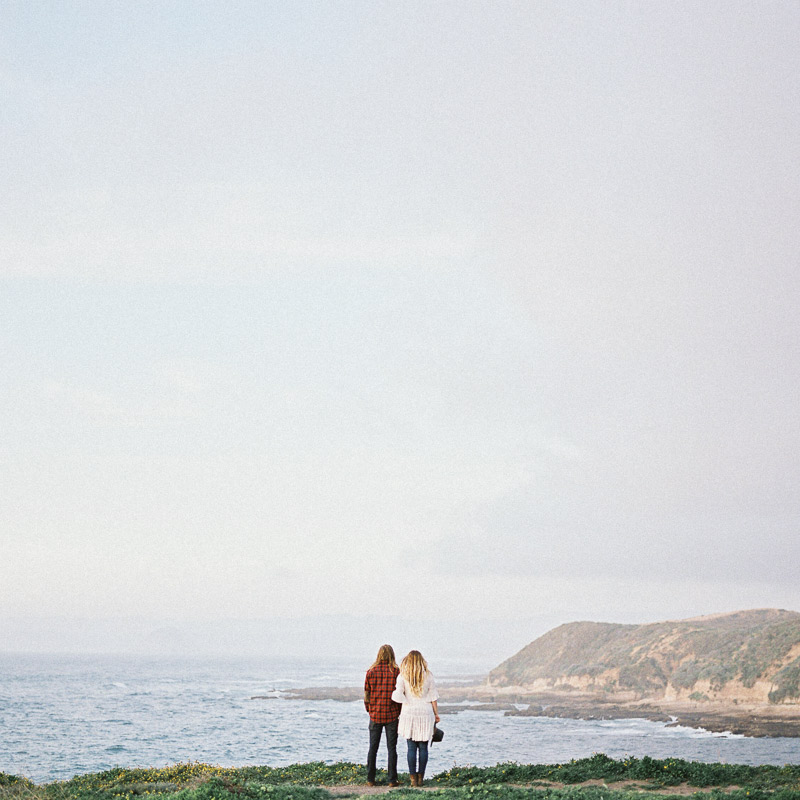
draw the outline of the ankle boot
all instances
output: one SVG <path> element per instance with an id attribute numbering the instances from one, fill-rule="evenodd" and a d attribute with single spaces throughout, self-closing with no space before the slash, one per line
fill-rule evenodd
<path id="1" fill-rule="evenodd" d="M 418 787 L 422 787 L 423 783 L 424 775 L 424 773 L 417 773 L 417 781 L 416 786 Z"/>
<path id="2" fill-rule="evenodd" d="M 410 778 L 411 786 L 415 788 L 418 784 L 418 773 L 410 773 Z"/>

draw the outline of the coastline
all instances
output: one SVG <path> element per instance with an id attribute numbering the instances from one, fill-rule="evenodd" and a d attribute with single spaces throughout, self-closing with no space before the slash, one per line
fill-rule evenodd
<path id="1" fill-rule="evenodd" d="M 549 717 L 588 720 L 641 719 L 667 723 L 668 727 L 680 726 L 718 733 L 729 733 L 753 738 L 800 737 L 800 705 L 749 705 L 734 703 L 664 702 L 651 698 L 616 701 L 590 694 L 557 692 L 526 692 L 523 687 L 497 689 L 484 683 L 453 683 L 441 682 L 440 687 L 439 713 L 443 715 L 456 714 L 466 711 L 503 711 L 505 716 Z M 360 687 L 309 687 L 252 696 L 251 700 L 333 700 L 343 702 L 362 700 L 363 692 Z"/>

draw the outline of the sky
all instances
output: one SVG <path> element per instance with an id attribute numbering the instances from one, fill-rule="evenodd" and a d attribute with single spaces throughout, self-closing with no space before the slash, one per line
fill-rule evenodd
<path id="1" fill-rule="evenodd" d="M 0 2 L 0 419 L 0 650 L 208 650 L 371 655 L 383 641 L 493 665 L 559 623 L 581 620 L 639 623 L 759 607 L 800 609 L 800 313 L 800 6 L 794 2 L 345 2 Z"/>

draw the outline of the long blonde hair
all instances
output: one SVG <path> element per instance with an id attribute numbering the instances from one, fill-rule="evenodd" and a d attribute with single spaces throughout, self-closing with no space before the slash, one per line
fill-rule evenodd
<path id="1" fill-rule="evenodd" d="M 370 669 L 380 664 L 386 663 L 393 668 L 397 668 L 397 665 L 393 648 L 389 644 L 384 644 L 379 649 L 375 662 L 371 665 Z"/>
<path id="2" fill-rule="evenodd" d="M 417 697 L 421 696 L 424 683 L 429 674 L 428 664 L 420 652 L 416 650 L 411 650 L 402 660 L 400 666 L 401 675 L 408 685 L 412 694 Z"/>

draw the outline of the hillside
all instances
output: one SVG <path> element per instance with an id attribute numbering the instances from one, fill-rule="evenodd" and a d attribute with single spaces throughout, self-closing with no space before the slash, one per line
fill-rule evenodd
<path id="1" fill-rule="evenodd" d="M 800 613 L 782 610 L 766 609 L 642 625 L 583 622 L 570 623 L 551 630 L 491 671 L 488 682 L 490 687 L 523 689 L 528 692 L 552 692 L 659 701 L 690 701 L 699 703 L 800 704 Z"/>

